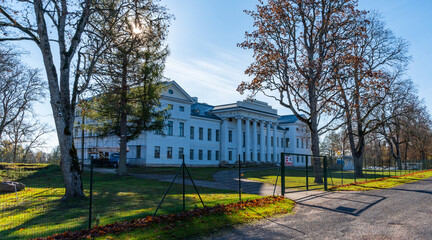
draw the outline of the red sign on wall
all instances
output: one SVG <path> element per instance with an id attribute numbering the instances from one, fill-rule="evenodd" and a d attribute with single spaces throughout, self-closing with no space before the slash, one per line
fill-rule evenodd
<path id="1" fill-rule="evenodd" d="M 293 166 L 293 161 L 292 156 L 290 156 L 286 155 L 285 158 L 285 166 Z"/>

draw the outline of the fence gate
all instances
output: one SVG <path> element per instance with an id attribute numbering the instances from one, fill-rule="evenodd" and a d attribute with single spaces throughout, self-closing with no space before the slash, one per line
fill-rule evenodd
<path id="1" fill-rule="evenodd" d="M 281 188 L 281 194 L 283 195 L 287 192 L 318 190 L 327 190 L 329 174 L 328 169 L 327 158 L 324 156 L 314 156 L 305 154 L 285 153 L 281 153 L 281 157 L 280 161 L 278 174 L 276 178 L 275 187 L 280 184 Z M 315 179 L 321 180 L 321 183 L 315 183 Z"/>

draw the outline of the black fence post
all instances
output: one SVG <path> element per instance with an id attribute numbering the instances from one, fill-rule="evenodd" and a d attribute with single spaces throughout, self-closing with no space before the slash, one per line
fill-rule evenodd
<path id="1" fill-rule="evenodd" d="M 368 174 L 366 161 L 367 160 L 363 159 L 364 163 L 363 165 L 364 165 L 365 179 L 366 182 L 367 180 L 367 172 Z"/>
<path id="2" fill-rule="evenodd" d="M 376 179 L 376 160 L 374 157 L 374 179 Z"/>
<path id="3" fill-rule="evenodd" d="M 285 164 L 284 160 L 285 156 L 285 153 L 282 153 L 281 156 L 280 168 L 281 170 L 281 195 L 284 196 L 285 196 Z"/>
<path id="4" fill-rule="evenodd" d="M 308 177 L 309 179 L 308 172 L 308 162 L 309 156 L 306 156 L 306 164 L 305 168 L 306 182 L 306 189 L 308 192 L 309 188 L 309 183 L 308 185 L 309 180 Z M 312 158 L 311 161 L 312 163 Z"/>
<path id="5" fill-rule="evenodd" d="M 182 182 L 183 186 L 182 186 L 183 202 L 183 212 L 185 212 L 185 163 L 184 154 L 182 154 Z"/>
<path id="6" fill-rule="evenodd" d="M 92 197 L 93 179 L 93 166 L 94 162 L 93 160 L 93 156 L 91 156 L 90 161 L 90 189 L 89 206 L 89 222 L 88 226 L 89 230 L 91 228 L 92 220 Z"/>
<path id="7" fill-rule="evenodd" d="M 341 158 L 341 165 L 340 163 L 341 167 L 341 185 L 344 185 L 344 180 L 343 169 L 344 165 L 343 158 Z"/>
<path id="8" fill-rule="evenodd" d="M 241 156 L 239 153 L 238 157 L 239 173 L 239 201 L 243 201 L 241 199 L 242 190 L 241 187 Z"/>
<path id="9" fill-rule="evenodd" d="M 324 156 L 323 160 L 324 170 L 323 168 L 324 172 L 324 190 L 326 191 L 328 190 L 327 181 L 327 158 L 328 157 Z"/>

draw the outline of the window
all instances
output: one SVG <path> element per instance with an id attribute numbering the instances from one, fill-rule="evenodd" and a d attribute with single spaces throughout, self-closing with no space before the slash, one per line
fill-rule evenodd
<path id="1" fill-rule="evenodd" d="M 168 121 L 167 130 L 167 135 L 168 135 L 172 136 L 173 134 L 173 121 Z"/>
<path id="2" fill-rule="evenodd" d="M 190 139 L 194 139 L 194 127 L 192 126 L 190 126 Z"/>
<path id="3" fill-rule="evenodd" d="M 243 132 L 243 142 L 242 146 L 245 147 L 245 141 L 246 137 L 245 136 L 245 132 Z"/>
<path id="4" fill-rule="evenodd" d="M 229 135 L 228 133 L 229 137 L 228 135 L 229 140 L 228 138 L 229 142 L 232 142 L 232 130 L 229 130 Z"/>
<path id="5" fill-rule="evenodd" d="M 190 160 L 194 160 L 194 149 L 190 149 Z"/>
<path id="6" fill-rule="evenodd" d="M 257 134 L 257 144 L 260 145 L 261 143 L 261 135 L 259 134 Z"/>
<path id="7" fill-rule="evenodd" d="M 211 150 L 208 150 L 207 153 L 207 160 L 211 160 Z"/>
<path id="8" fill-rule="evenodd" d="M 179 124 L 179 132 L 180 130 L 179 135 L 179 136 L 184 137 L 184 124 L 185 123 L 181 122 Z"/>
<path id="9" fill-rule="evenodd" d="M 268 139 L 269 138 L 265 137 L 265 144 L 267 147 L 268 143 Z"/>
<path id="10" fill-rule="evenodd" d="M 299 156 L 296 156 L 297 160 L 298 163 L 299 161 Z"/>
<path id="11" fill-rule="evenodd" d="M 200 127 L 199 130 L 199 140 L 203 140 L 203 128 Z"/>
<path id="12" fill-rule="evenodd" d="M 208 141 L 211 141 L 212 137 L 212 131 L 209 127 L 208 132 Z"/>
<path id="13" fill-rule="evenodd" d="M 198 158 L 199 160 L 203 160 L 203 150 L 199 150 L 199 154 Z"/>
<path id="14" fill-rule="evenodd" d="M 169 94 L 173 94 L 173 90 L 169 89 L 168 92 Z"/>
<path id="15" fill-rule="evenodd" d="M 271 161 L 274 161 L 274 154 L 271 154 Z"/>
<path id="16" fill-rule="evenodd" d="M 258 156 L 258 161 L 261 161 L 261 154 L 259 152 L 258 154 L 257 158 Z"/>
<path id="17" fill-rule="evenodd" d="M 304 148 L 304 139 L 301 139 L 301 148 Z"/>
<path id="18" fill-rule="evenodd" d="M 136 158 L 139 159 L 141 158 L 141 146 L 136 146 Z"/>
<path id="19" fill-rule="evenodd" d="M 279 138 L 277 136 L 277 142 L 276 140 L 277 144 L 277 147 L 279 147 Z"/>
<path id="20" fill-rule="evenodd" d="M 228 154 L 228 158 L 230 162 L 232 159 L 232 151 L 229 151 Z"/>
<path id="21" fill-rule="evenodd" d="M 216 142 L 219 142 L 220 140 L 220 130 L 216 130 L 216 137 L 215 135 L 216 139 Z"/>
<path id="22" fill-rule="evenodd" d="M 275 137 L 271 137 L 271 147 L 275 146 L 274 145 L 274 140 L 273 142 L 274 138 Z"/>
<path id="23" fill-rule="evenodd" d="M 168 159 L 172 159 L 172 147 L 167 147 L 167 157 Z"/>
<path id="24" fill-rule="evenodd" d="M 184 112 L 184 106 L 179 106 L 179 110 L 180 112 Z"/>
<path id="25" fill-rule="evenodd" d="M 290 139 L 288 138 L 285 139 L 286 143 L 285 146 L 288 148 L 290 145 Z"/>
<path id="26" fill-rule="evenodd" d="M 216 160 L 220 160 L 219 154 L 220 155 L 219 151 L 215 151 L 215 158 Z"/>
<path id="27" fill-rule="evenodd" d="M 184 148 L 180 147 L 179 150 L 178 155 L 179 153 L 179 159 L 183 159 L 184 152 Z"/>
<path id="28" fill-rule="evenodd" d="M 172 110 L 173 109 L 173 105 L 172 104 L 168 104 L 167 108 L 168 110 Z"/>
<path id="29" fill-rule="evenodd" d="M 299 139 L 297 137 L 296 141 L 296 145 L 298 149 L 299 147 Z"/>
<path id="30" fill-rule="evenodd" d="M 310 140 L 306 139 L 306 148 L 309 148 L 309 141 Z"/>
<path id="31" fill-rule="evenodd" d="M 159 159 L 160 157 L 160 146 L 155 146 L 154 154 L 154 158 L 155 158 Z"/>
<path id="32" fill-rule="evenodd" d="M 281 141 L 280 145 L 281 143 L 281 147 L 284 147 L 283 142 L 283 138 L 280 139 Z"/>

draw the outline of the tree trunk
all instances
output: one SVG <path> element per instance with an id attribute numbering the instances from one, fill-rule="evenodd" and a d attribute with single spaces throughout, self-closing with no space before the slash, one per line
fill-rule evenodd
<path id="1" fill-rule="evenodd" d="M 81 174 L 77 152 L 77 151 L 73 144 L 73 139 L 72 135 L 62 134 L 58 134 L 60 148 L 61 158 L 61 165 L 65 186 L 65 193 L 61 200 L 78 199 L 84 199 L 83 187 L 81 179 Z"/>
<path id="2" fill-rule="evenodd" d="M 311 132 L 311 142 L 312 142 L 311 146 L 313 158 L 314 169 L 315 181 L 313 182 L 318 183 L 323 183 L 323 174 L 321 164 L 322 161 L 320 157 L 319 142 L 319 136 L 317 132 L 315 131 L 316 132 Z"/>
<path id="3" fill-rule="evenodd" d="M 119 161 L 118 166 L 117 175 L 122 176 L 128 175 L 127 174 L 127 116 L 126 114 L 123 110 L 120 117 L 120 136 L 120 148 Z"/>
<path id="4" fill-rule="evenodd" d="M 118 168 L 117 175 L 122 176 L 128 175 L 127 174 L 127 118 L 127 95 L 128 91 L 127 78 L 127 73 L 128 59 L 126 54 L 123 59 L 122 74 L 121 96 L 120 103 L 121 107 L 120 120 L 120 150 Z"/>

